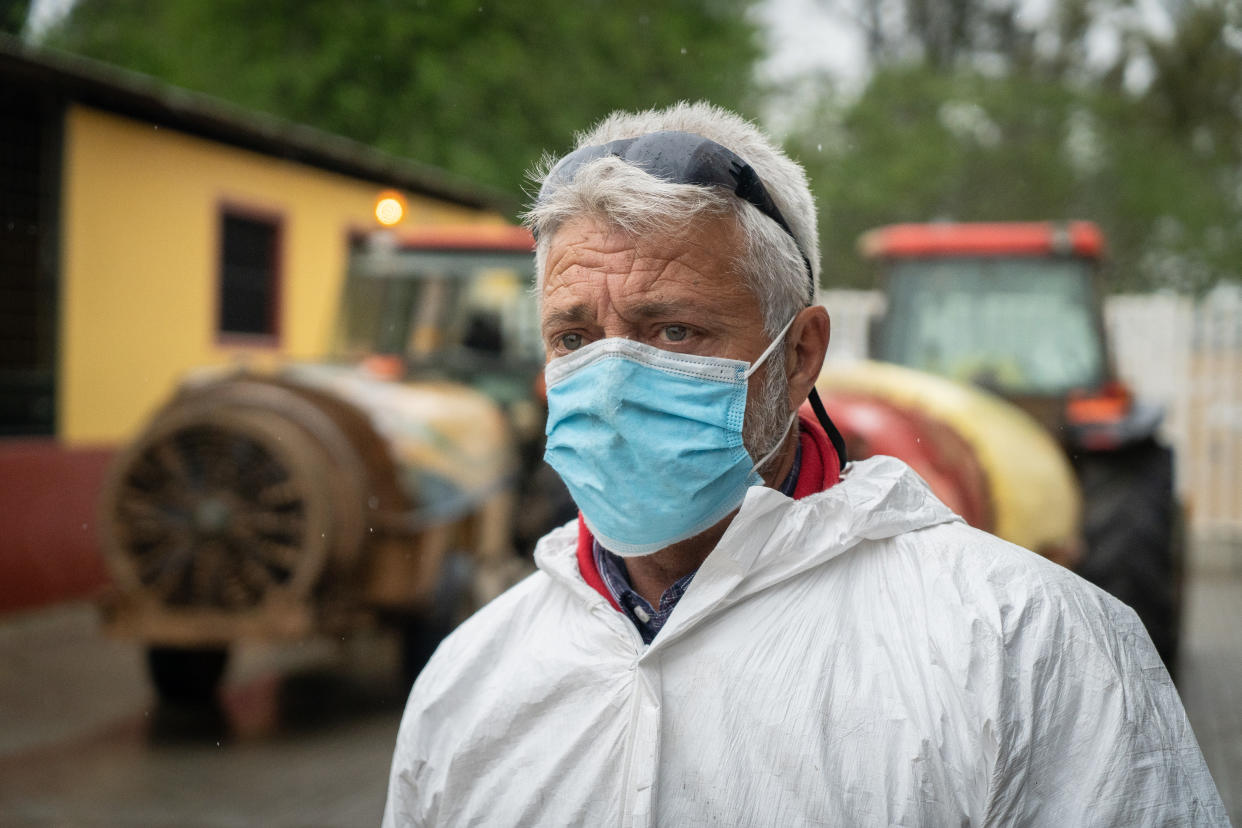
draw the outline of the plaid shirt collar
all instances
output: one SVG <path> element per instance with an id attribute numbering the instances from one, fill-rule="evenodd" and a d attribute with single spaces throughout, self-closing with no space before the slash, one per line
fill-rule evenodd
<path id="1" fill-rule="evenodd" d="M 673 583 L 661 596 L 658 609 L 654 607 L 632 588 L 623 558 L 607 550 L 595 539 L 592 549 L 595 565 L 605 585 L 616 602 L 635 625 L 644 643 L 649 645 L 667 621 L 676 605 L 688 588 L 697 571 L 692 571 Z M 799 440 L 792 469 L 778 489 L 787 496 L 792 496 L 801 470 L 802 448 Z"/>

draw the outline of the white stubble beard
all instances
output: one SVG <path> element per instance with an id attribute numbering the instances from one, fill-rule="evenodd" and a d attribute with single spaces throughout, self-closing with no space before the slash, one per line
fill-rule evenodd
<path id="1" fill-rule="evenodd" d="M 781 452 L 773 450 L 789 431 L 788 384 L 785 368 L 785 348 L 777 348 L 765 362 L 756 395 L 748 396 L 743 425 L 743 444 L 752 459 L 757 460 L 772 452 L 772 454 L 757 471 L 762 474 L 765 467 L 769 467 L 781 457 Z"/>

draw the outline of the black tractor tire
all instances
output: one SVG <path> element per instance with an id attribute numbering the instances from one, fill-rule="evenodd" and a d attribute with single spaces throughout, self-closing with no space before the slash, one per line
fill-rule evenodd
<path id="1" fill-rule="evenodd" d="M 219 686 L 228 663 L 228 650 L 224 648 L 191 649 L 187 648 L 157 646 L 147 649 L 147 660 L 149 675 L 161 702 L 179 705 L 207 705 L 215 702 Z"/>
<path id="2" fill-rule="evenodd" d="M 1180 506 L 1173 487 L 1173 455 L 1169 449 L 1150 439 L 1113 451 L 1084 453 L 1073 458 L 1083 492 L 1085 555 L 1076 572 L 1133 608 L 1146 628 L 1170 675 L 1175 673 L 1180 632 L 1184 541 Z"/>

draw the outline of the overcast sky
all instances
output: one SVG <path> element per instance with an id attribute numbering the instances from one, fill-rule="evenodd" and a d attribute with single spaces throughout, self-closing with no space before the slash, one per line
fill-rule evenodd
<path id="1" fill-rule="evenodd" d="M 855 31 L 827 12 L 829 4 L 826 0 L 767 0 L 759 9 L 759 16 L 767 28 L 769 56 L 759 68 L 765 77 L 778 81 L 810 72 L 826 71 L 843 80 L 860 80 L 865 74 L 863 43 Z"/>
<path id="2" fill-rule="evenodd" d="M 850 88 L 866 78 L 867 70 L 863 43 L 857 31 L 841 13 L 830 9 L 846 9 L 871 0 L 765 0 L 759 10 L 760 18 L 767 27 L 769 55 L 760 68 L 762 78 L 779 82 L 810 72 L 827 72 Z M 1138 0 L 1135 12 L 1120 12 L 1154 33 L 1164 36 L 1172 32 L 1172 22 L 1167 6 L 1176 0 Z M 1115 58 L 1121 45 L 1117 25 L 1121 20 L 1105 20 L 1091 31 L 1088 38 L 1089 54 L 1094 61 L 1106 64 Z M 1049 16 L 1056 0 L 1023 0 L 1022 17 L 1029 27 L 1037 29 Z M 1136 76 L 1128 80 L 1132 85 L 1142 86 L 1146 81 L 1141 66 L 1135 68 Z"/>

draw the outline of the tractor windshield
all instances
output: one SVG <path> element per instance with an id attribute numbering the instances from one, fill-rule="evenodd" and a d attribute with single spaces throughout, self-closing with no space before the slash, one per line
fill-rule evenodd
<path id="1" fill-rule="evenodd" d="M 525 251 L 479 250 L 436 250 L 369 245 L 354 250 L 343 293 L 333 352 L 337 359 L 355 363 L 378 355 L 398 358 L 406 376 L 467 382 L 502 402 L 529 397 L 532 378 L 542 369 L 543 357 L 535 300 L 530 288 L 533 277 L 533 255 Z"/>
<path id="2" fill-rule="evenodd" d="M 413 364 L 442 364 L 446 361 L 506 358 L 542 361 L 542 351 L 534 302 L 529 290 L 534 267 L 531 253 L 475 250 L 436 251 L 415 249 L 368 249 L 354 252 L 345 288 L 334 350 L 340 358 L 355 359 L 373 354 L 401 355 Z"/>
<path id="3" fill-rule="evenodd" d="M 1103 380 L 1105 363 L 1093 302 L 1090 263 L 1080 259 L 1008 258 L 939 258 L 895 261 L 889 273 L 889 309 L 879 342 L 881 358 L 959 380 L 970 382 L 1010 395 L 1059 395 L 1075 388 L 1094 387 Z"/>

